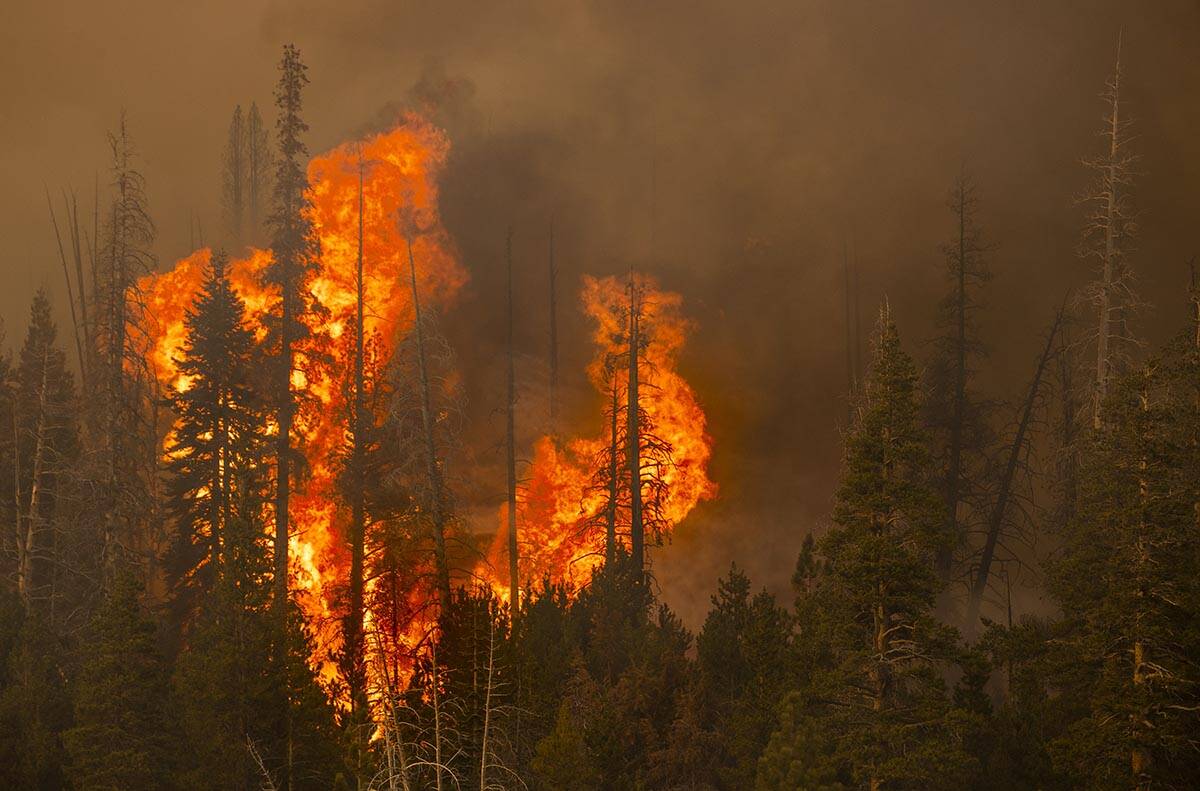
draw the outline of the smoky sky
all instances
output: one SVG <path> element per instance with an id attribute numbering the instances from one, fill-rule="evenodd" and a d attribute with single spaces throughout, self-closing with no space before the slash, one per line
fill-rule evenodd
<path id="1" fill-rule="evenodd" d="M 311 70 L 305 105 L 310 149 L 316 153 L 393 117 L 397 108 L 424 105 L 450 136 L 453 149 L 443 184 L 442 213 L 472 279 L 458 303 L 440 319 L 464 370 L 468 408 L 462 480 L 481 511 L 500 502 L 504 236 L 514 229 L 523 437 L 531 439 L 544 410 L 547 237 L 553 220 L 561 279 L 562 366 L 569 425 L 590 431 L 598 408 L 584 379 L 588 328 L 575 300 L 581 275 L 645 270 L 679 293 L 696 327 L 681 364 L 709 415 L 719 499 L 698 509 L 653 560 L 664 596 L 693 622 L 718 577 L 734 560 L 759 582 L 783 594 L 803 535 L 826 524 L 838 475 L 846 386 L 841 283 L 843 250 L 858 262 L 865 325 L 886 295 L 911 354 L 927 360 L 935 304 L 945 286 L 939 245 L 954 233 L 945 197 L 959 171 L 969 172 L 979 188 L 981 225 L 994 247 L 981 325 L 991 355 L 980 371 L 980 390 L 1001 401 L 1019 397 L 1054 306 L 1088 275 L 1076 252 L 1083 210 L 1074 201 L 1089 181 L 1080 159 L 1100 152 L 1101 93 L 1121 43 L 1127 105 L 1137 132 L 1139 239 L 1133 259 L 1148 306 L 1140 328 L 1154 342 L 1182 323 L 1187 272 L 1200 210 L 1200 9 L 1195 2 L 897 2 L 629 1 L 443 2 L 211 0 L 198 3 L 10 1 L 0 9 L 0 272 L 0 308 L 11 344 L 22 333 L 32 291 L 43 285 L 62 303 L 63 285 L 43 192 L 73 188 L 89 211 L 95 175 L 105 184 L 105 140 L 124 107 L 142 156 L 163 268 L 184 254 L 202 226 L 208 242 L 220 238 L 218 162 L 231 108 L 256 100 L 268 119 L 280 45 L 294 41 Z"/>

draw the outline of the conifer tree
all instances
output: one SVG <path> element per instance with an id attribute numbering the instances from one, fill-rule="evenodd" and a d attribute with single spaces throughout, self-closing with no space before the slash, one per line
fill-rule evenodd
<path id="1" fill-rule="evenodd" d="M 73 377 L 67 368 L 66 355 L 58 345 L 57 330 L 46 294 L 39 289 L 32 303 L 28 330 L 19 355 L 15 376 L 13 428 L 16 433 L 14 449 L 17 466 L 14 477 L 17 533 L 17 589 L 28 608 L 41 601 L 46 618 L 54 618 L 50 606 L 58 573 L 59 526 L 56 521 L 56 512 L 78 455 L 78 440 L 74 414 L 76 405 Z"/>
<path id="2" fill-rule="evenodd" d="M 298 397 L 293 389 L 292 378 L 297 365 L 297 347 L 309 333 L 303 319 L 313 306 L 307 284 L 315 266 L 315 246 L 307 213 L 308 206 L 306 165 L 307 149 L 301 138 L 308 128 L 301 115 L 303 87 L 308 84 L 307 69 L 296 46 L 285 45 L 279 66 L 280 76 L 275 95 L 278 110 L 277 137 L 278 154 L 274 187 L 274 206 L 268 221 L 274 260 L 266 273 L 266 282 L 280 289 L 279 314 L 273 317 L 271 332 L 271 350 L 274 356 L 274 385 L 270 394 L 277 424 L 275 489 L 274 588 L 277 614 L 282 620 L 288 591 L 288 558 L 289 504 L 295 452 L 292 444 Z"/>
<path id="3" fill-rule="evenodd" d="M 929 373 L 930 384 L 927 411 L 938 463 L 945 470 L 940 488 L 945 508 L 945 531 L 950 540 L 939 550 L 938 569 L 943 579 L 948 580 L 952 572 L 953 553 L 964 540 L 970 504 L 977 502 L 983 484 L 980 480 L 990 439 L 985 407 L 971 390 L 978 360 L 986 352 L 979 338 L 975 317 L 980 305 L 979 290 L 992 277 L 984 259 L 988 248 L 977 222 L 978 198 L 975 184 L 965 172 L 956 179 L 948 201 L 956 226 L 954 240 L 943 246 L 949 290 L 938 307 L 937 322 L 940 332 L 935 341 L 935 353 Z"/>
<path id="4" fill-rule="evenodd" d="M 225 252 L 216 251 L 198 296 L 184 318 L 186 336 L 176 365 L 187 386 L 170 397 L 177 416 L 169 457 L 171 507 L 178 530 L 172 550 L 171 570 L 179 602 L 187 609 L 195 605 L 194 595 L 211 589 L 225 563 L 246 562 L 236 554 L 251 551 L 231 539 L 230 532 L 259 524 L 266 479 L 265 460 L 266 444 L 264 411 L 259 393 L 255 390 L 255 373 L 258 359 L 254 336 L 246 324 L 245 306 L 229 284 Z M 258 572 L 252 580 L 260 585 L 264 578 Z"/>
<path id="5" fill-rule="evenodd" d="M 269 145 L 268 132 L 257 107 L 256 103 L 252 102 L 246 119 L 246 158 L 247 162 L 246 185 L 246 222 L 245 227 L 247 240 L 253 244 L 258 244 L 262 233 L 266 207 L 271 190 L 271 167 L 273 163 Z"/>
<path id="6" fill-rule="evenodd" d="M 80 666 L 74 682 L 74 726 L 63 734 L 74 782 L 82 788 L 106 788 L 153 791 L 171 787 L 173 744 L 172 724 L 166 703 L 167 679 L 166 666 L 156 644 L 156 627 L 142 603 L 142 585 L 126 570 L 117 570 L 92 621 L 81 651 Z"/>
<path id="7" fill-rule="evenodd" d="M 248 135 L 247 123 L 240 104 L 234 108 L 230 123 L 222 163 L 222 208 L 227 242 L 235 248 L 242 243 L 245 220 L 249 174 Z"/>
<path id="8" fill-rule="evenodd" d="M 712 739 L 722 788 L 748 788 L 753 785 L 757 760 L 778 721 L 778 706 L 792 678 L 791 620 L 786 612 L 777 606 L 774 597 L 765 591 L 751 596 L 749 578 L 734 566 L 718 583 L 717 593 L 712 597 L 712 607 L 697 638 L 698 710 L 700 723 L 716 734 Z"/>
<path id="9" fill-rule="evenodd" d="M 144 410 L 149 395 L 145 361 L 139 338 L 144 319 L 137 284 L 139 279 L 154 269 L 155 259 L 152 249 L 156 231 L 149 213 L 144 175 L 136 168 L 136 150 L 123 113 L 117 132 L 109 134 L 113 196 L 103 237 L 97 250 L 94 287 L 96 344 L 98 351 L 96 435 L 103 438 L 100 475 L 104 483 L 102 558 L 108 577 L 125 552 L 139 543 L 138 526 L 144 528 L 149 495 L 142 465 L 143 449 L 153 444 L 146 439 L 147 427 Z"/>
<path id="10" fill-rule="evenodd" d="M 1063 550 L 1050 567 L 1049 585 L 1066 615 L 1067 635 L 1063 638 L 1075 666 L 1087 674 L 1087 683 L 1077 688 L 1089 711 L 1054 745 L 1058 764 L 1091 788 L 1191 788 L 1199 782 L 1200 674 L 1194 661 L 1200 642 L 1193 615 L 1200 606 L 1200 586 L 1194 573 L 1200 534 L 1195 504 L 1200 501 L 1196 472 L 1200 467 L 1200 390 L 1196 385 L 1200 367 L 1194 332 L 1189 328 L 1162 354 L 1134 373 L 1112 380 L 1103 408 L 1104 420 L 1082 455 L 1080 508 L 1065 534 Z"/>
<path id="11" fill-rule="evenodd" d="M 829 754 L 810 756 L 808 775 L 776 769 L 769 775 L 777 779 L 807 776 L 818 788 L 835 781 L 872 789 L 960 788 L 968 762 L 941 672 L 954 655 L 955 634 L 930 616 L 941 586 L 934 562 L 946 540 L 938 497 L 932 487 L 927 440 L 919 420 L 920 405 L 915 366 L 903 351 L 888 307 L 881 312 L 858 422 L 847 441 L 844 471 L 835 506 L 833 525 L 818 546 L 824 562 L 811 592 L 820 621 L 810 626 L 812 639 L 826 641 L 829 658 L 790 700 L 784 722 L 793 724 L 773 737 L 762 761 L 776 767 L 784 754 L 796 754 L 798 740 L 821 742 L 815 730 L 822 728 L 836 735 Z"/>

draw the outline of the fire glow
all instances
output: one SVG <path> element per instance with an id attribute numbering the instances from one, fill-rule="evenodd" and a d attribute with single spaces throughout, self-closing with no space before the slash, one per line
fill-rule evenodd
<path id="1" fill-rule="evenodd" d="M 310 338 L 298 351 L 297 389 L 304 389 L 311 406 L 301 409 L 296 426 L 308 467 L 291 502 L 291 583 L 301 607 L 317 630 L 319 661 L 328 675 L 336 671 L 330 659 L 340 640 L 336 621 L 342 614 L 337 592 L 347 584 L 350 558 L 344 531 L 349 517 L 336 489 L 335 453 L 344 445 L 347 392 L 340 382 L 354 362 L 353 345 L 338 340 L 354 326 L 356 308 L 360 177 L 362 186 L 364 334 L 375 340 L 385 361 L 413 328 L 415 319 L 409 282 L 409 257 L 401 227 L 408 229 L 422 306 L 445 312 L 468 279 L 438 212 L 438 179 L 450 149 L 445 135 L 422 118 L 410 113 L 392 130 L 342 145 L 312 159 L 308 167 L 312 225 L 320 248 L 319 266 L 310 288 L 321 309 L 308 318 Z M 604 501 L 592 484 L 592 463 L 608 441 L 597 419 L 594 438 L 538 440 L 518 503 L 522 580 L 584 584 L 602 557 L 596 551 L 605 531 L 595 523 Z M 680 296 L 661 291 L 645 280 L 646 323 L 653 331 L 642 374 L 647 386 L 643 408 L 672 449 L 672 462 L 662 474 L 668 486 L 663 511 L 668 526 L 677 525 L 699 501 L 716 494 L 706 472 L 711 450 L 703 412 L 690 386 L 675 370 L 689 325 L 680 312 Z M 198 292 L 212 253 L 204 248 L 178 261 L 171 270 L 142 279 L 140 286 L 150 319 L 149 359 L 161 387 L 182 390 L 191 384 L 177 372 L 176 360 L 183 346 L 186 314 Z M 620 351 L 623 312 L 627 296 L 625 280 L 586 278 L 582 297 L 586 312 L 595 324 L 596 356 L 587 373 L 603 394 L 605 358 Z M 261 340 L 278 302 L 278 292 L 262 284 L 263 271 L 272 261 L 270 251 L 251 249 L 229 262 L 231 284 L 246 306 L 248 321 Z M 458 580 L 483 579 L 507 599 L 506 538 L 502 527 L 474 569 L 457 569 Z M 421 635 L 426 624 L 407 624 L 406 635 Z"/>

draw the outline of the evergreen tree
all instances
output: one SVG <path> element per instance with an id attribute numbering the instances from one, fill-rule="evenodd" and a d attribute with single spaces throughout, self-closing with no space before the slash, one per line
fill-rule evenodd
<path id="1" fill-rule="evenodd" d="M 52 620 L 56 580 L 59 576 L 57 550 L 61 542 L 56 515 L 66 482 L 78 457 L 78 441 L 75 414 L 76 404 L 73 377 L 68 370 L 64 351 L 58 346 L 57 331 L 46 294 L 40 289 L 33 299 L 27 333 L 19 355 L 15 376 L 13 428 L 16 433 L 14 449 L 16 466 L 15 486 L 17 537 L 17 588 L 28 608 L 39 602 L 46 617 Z"/>
<path id="2" fill-rule="evenodd" d="M 269 145 L 268 133 L 256 104 L 252 101 L 246 120 L 246 157 L 247 161 L 246 202 L 246 239 L 249 243 L 258 244 L 262 233 L 266 206 L 271 190 L 271 168 L 273 163 Z"/>
<path id="3" fill-rule="evenodd" d="M 229 244 L 236 246 L 240 244 L 243 238 L 247 200 L 249 160 L 248 151 L 248 129 L 241 105 L 237 105 L 232 114 L 222 161 L 222 207 L 226 238 Z"/>
<path id="4" fill-rule="evenodd" d="M 1080 508 L 1064 537 L 1063 550 L 1050 567 L 1049 586 L 1066 613 L 1067 643 L 1075 666 L 1086 671 L 1088 681 L 1077 690 L 1089 711 L 1054 744 L 1057 763 L 1089 788 L 1194 788 L 1200 780 L 1200 673 L 1195 662 L 1200 643 L 1194 615 L 1200 608 L 1200 586 L 1195 573 L 1200 534 L 1197 518 L 1200 429 L 1200 353 L 1190 330 L 1141 370 L 1112 381 L 1102 409 L 1105 418 L 1082 455 Z"/>
<path id="5" fill-rule="evenodd" d="M 18 789 L 57 789 L 67 787 L 66 756 L 60 733 L 71 725 L 72 714 L 71 696 L 66 684 L 66 669 L 67 644 L 47 627 L 47 619 L 39 612 L 26 614 L 18 596 L 6 593 L 0 595 L 0 787 Z"/>
<path id="6" fill-rule="evenodd" d="M 777 606 L 774 597 L 765 590 L 751 597 L 749 578 L 733 566 L 728 575 L 719 581 L 717 594 L 712 597 L 713 606 L 697 639 L 697 667 L 704 725 L 716 733 L 714 740 L 719 762 L 720 787 L 735 789 L 752 787 L 754 780 L 757 760 L 778 721 L 778 707 L 792 678 L 791 621 L 787 612 Z"/>
<path id="7" fill-rule="evenodd" d="M 301 117 L 303 88 L 308 82 L 307 71 L 296 46 L 285 45 L 279 66 L 280 78 L 276 89 L 278 158 L 276 164 L 273 211 L 268 219 L 274 261 L 266 273 L 266 282 L 280 290 L 278 314 L 273 317 L 270 344 L 274 359 L 274 383 L 271 395 L 277 426 L 274 560 L 275 568 L 275 596 L 277 615 L 283 619 L 288 585 L 288 510 L 295 452 L 292 443 L 298 396 L 293 390 L 292 379 L 297 366 L 297 348 L 309 333 L 304 319 L 313 307 L 308 284 L 315 267 L 315 244 L 308 216 L 306 161 L 307 149 L 301 137 L 309 128 Z"/>
<path id="8" fill-rule="evenodd" d="M 229 531 L 259 524 L 265 489 L 265 418 L 254 384 L 257 359 L 253 333 L 246 326 L 244 305 L 229 285 L 224 252 L 213 253 L 210 269 L 193 306 L 187 311 L 184 324 L 186 335 L 177 365 L 186 385 L 170 398 L 178 418 L 169 451 L 170 497 L 178 531 L 173 545 L 171 569 L 178 602 L 188 610 L 196 593 L 210 589 L 224 563 L 245 565 L 258 556 L 258 542 L 230 541 Z M 255 570 L 251 582 L 265 583 L 263 571 Z"/>
<path id="9" fill-rule="evenodd" d="M 166 666 L 156 646 L 156 627 L 142 603 L 142 586 L 128 571 L 119 571 L 108 587 L 104 600 L 93 618 L 81 649 L 80 664 L 74 683 L 74 726 L 62 735 L 70 758 L 70 772 L 77 788 L 131 791 L 172 788 L 170 780 L 175 741 L 166 703 L 167 681 Z"/>
<path id="10" fill-rule="evenodd" d="M 917 374 L 911 359 L 901 350 L 898 333 L 885 305 L 876 332 L 874 353 L 858 422 L 847 441 L 845 466 L 831 527 L 818 547 L 825 563 L 812 591 L 819 619 L 809 626 L 811 639 L 827 641 L 831 661 L 817 668 L 811 680 L 789 701 L 790 740 L 777 731 L 762 759 L 771 772 L 760 776 L 760 788 L 767 779 L 808 777 L 821 784 L 837 780 L 878 789 L 961 788 L 969 761 L 961 743 L 963 717 L 952 708 L 941 671 L 955 656 L 955 634 L 930 616 L 940 585 L 935 568 L 937 553 L 947 542 L 937 496 L 930 485 L 931 473 L 926 438 L 920 425 Z M 810 770 L 792 771 L 786 755 L 798 755 L 797 741 L 813 742 L 815 727 L 833 732 L 832 754 L 810 755 Z"/>
<path id="11" fill-rule="evenodd" d="M 935 353 L 929 372 L 929 395 L 926 412 L 934 444 L 936 463 L 944 470 L 939 488 L 944 502 L 945 530 L 950 540 L 939 549 L 938 568 L 943 579 L 948 580 L 952 572 L 953 554 L 965 540 L 972 514 L 978 509 L 987 450 L 991 442 L 986 407 L 973 392 L 973 380 L 977 364 L 986 351 L 978 335 L 976 315 L 980 307 L 979 290 L 992 277 L 984 259 L 988 248 L 977 222 L 978 200 L 976 186 L 964 172 L 956 180 L 948 201 L 956 226 L 954 240 L 943 246 L 949 290 L 938 307 L 937 322 L 939 334 L 935 339 Z"/>

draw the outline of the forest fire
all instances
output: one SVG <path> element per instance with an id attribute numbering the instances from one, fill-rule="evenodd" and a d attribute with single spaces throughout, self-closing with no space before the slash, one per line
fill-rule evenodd
<path id="1" fill-rule="evenodd" d="M 320 309 L 309 319 L 309 337 L 300 350 L 295 385 L 308 394 L 309 403 L 302 403 L 297 428 L 307 463 L 303 483 L 290 504 L 294 528 L 290 538 L 293 585 L 306 615 L 318 631 L 318 659 L 328 677 L 336 671 L 331 659 L 341 639 L 337 626 L 349 567 L 346 527 L 348 517 L 337 490 L 337 459 L 345 444 L 349 373 L 354 366 L 354 348 L 348 337 L 356 319 L 360 178 L 362 189 L 362 250 L 364 265 L 364 334 L 374 350 L 373 368 L 381 370 L 415 322 L 403 229 L 409 228 L 422 306 L 445 309 L 468 278 L 438 215 L 438 177 L 450 147 L 444 135 L 422 118 L 411 114 L 391 131 L 345 144 L 312 159 L 308 168 L 312 227 L 319 243 L 320 261 L 311 288 Z M 590 436 L 574 439 L 545 437 L 537 442 L 519 506 L 521 578 L 528 583 L 547 579 L 579 586 L 602 559 L 604 494 L 594 481 L 595 465 L 611 438 Z M 667 533 L 700 501 L 716 494 L 706 470 L 711 450 L 703 413 L 691 388 L 675 369 L 689 326 L 680 313 L 680 298 L 639 277 L 643 323 L 653 339 L 642 351 L 639 364 L 646 392 L 641 409 L 670 456 L 653 473 L 661 485 L 659 531 Z M 140 284 L 150 318 L 152 344 L 149 356 L 161 387 L 182 390 L 190 385 L 175 368 L 185 335 L 183 322 L 211 258 L 211 250 L 202 249 L 181 260 L 169 271 L 144 278 Z M 616 374 L 604 366 L 624 353 L 629 288 L 625 278 L 586 279 L 582 297 L 585 311 L 595 324 L 596 354 L 587 372 L 591 381 L 604 394 Z M 251 327 L 261 340 L 278 302 L 278 291 L 263 285 L 263 272 L 272 261 L 270 251 L 252 249 L 229 264 L 230 281 L 246 306 Z M 481 555 L 468 576 L 488 581 L 500 597 L 508 599 L 507 581 L 497 571 L 507 566 L 504 530 L 499 531 L 490 551 Z M 391 625 L 392 638 L 415 643 L 428 625 L 420 591 L 403 591 L 405 624 Z M 368 626 L 386 616 L 367 609 Z M 628 517 L 618 516 L 623 541 L 628 531 Z"/>
<path id="2" fill-rule="evenodd" d="M 595 478 L 599 460 L 611 450 L 612 436 L 604 433 L 568 439 L 544 436 L 536 443 L 523 495 L 518 502 L 521 579 L 537 584 L 544 580 L 575 585 L 585 582 L 603 558 L 607 494 Z M 657 504 L 661 531 L 668 534 L 701 501 L 715 496 L 716 487 L 706 474 L 712 446 L 706 431 L 706 418 L 691 387 L 678 372 L 677 357 L 685 341 L 690 324 L 681 314 L 681 296 L 660 290 L 651 279 L 638 277 L 634 280 L 641 299 L 641 323 L 653 340 L 642 350 L 639 366 L 645 394 L 640 401 L 648 424 L 670 455 L 644 475 L 660 479 L 662 496 Z M 603 397 L 611 397 L 613 384 L 622 389 L 622 372 L 613 367 L 623 356 L 627 366 L 629 282 L 616 276 L 602 279 L 587 277 L 584 283 L 582 305 L 594 324 L 595 355 L 588 368 L 589 379 Z M 490 569 L 506 569 L 506 531 L 500 530 L 492 547 Z M 619 538 L 628 541 L 628 513 L 621 509 L 615 514 Z M 492 586 L 507 595 L 506 583 L 493 575 Z M 501 525 L 507 520 L 502 508 Z M 611 405 L 606 420 L 612 419 Z"/>
<path id="3" fill-rule="evenodd" d="M 341 381 L 352 366 L 352 350 L 342 336 L 355 320 L 359 217 L 359 185 L 361 176 L 364 273 L 364 334 L 389 353 L 392 342 L 410 329 L 414 314 L 409 290 L 396 285 L 407 281 L 409 260 L 397 221 L 402 211 L 412 234 L 413 259 L 424 302 L 444 307 L 467 279 L 437 213 L 437 179 L 450 147 L 443 133 L 416 115 L 409 115 L 392 130 L 347 144 L 312 159 L 308 167 L 312 225 L 320 251 L 320 266 L 312 282 L 312 292 L 322 309 L 312 317 L 308 344 L 300 350 L 296 386 L 303 387 L 314 403 L 302 406 L 297 424 L 308 464 L 304 484 L 292 503 L 293 532 L 290 541 L 295 586 L 302 592 L 301 604 L 315 624 L 327 628 L 337 611 L 334 590 L 344 582 L 347 561 L 335 490 L 334 458 L 343 440 L 347 396 Z M 212 252 L 205 248 L 179 261 L 172 270 L 144 278 L 140 284 L 150 316 L 154 373 L 163 387 L 187 388 L 176 372 L 175 360 L 183 343 L 185 314 L 198 290 Z M 270 251 L 252 249 L 229 264 L 231 282 L 246 306 L 248 318 L 260 338 L 265 334 L 266 321 L 279 296 L 262 282 L 262 273 L 271 261 Z"/>

